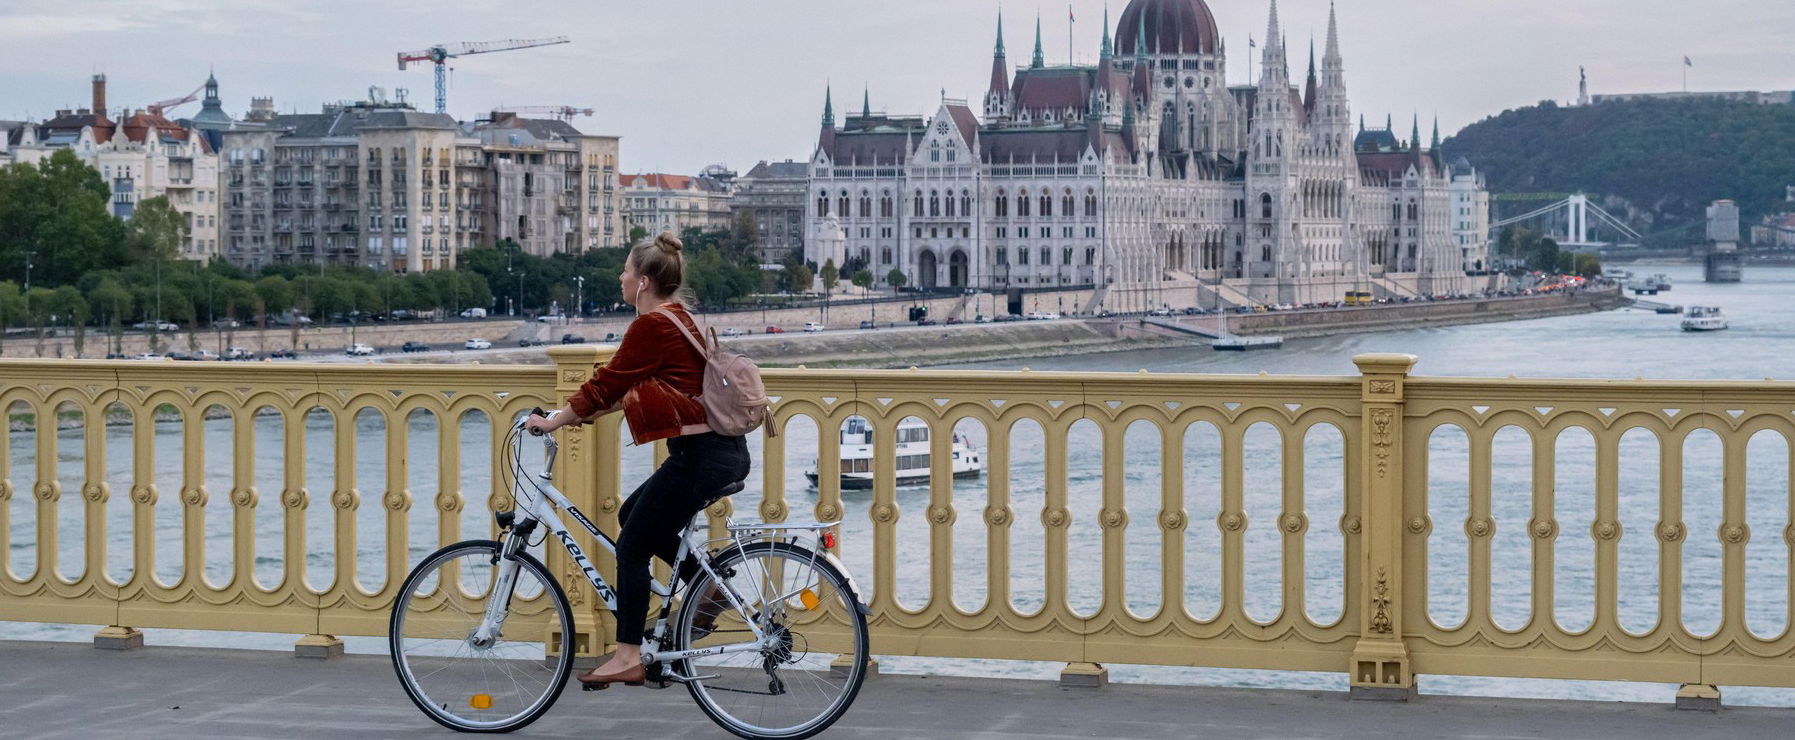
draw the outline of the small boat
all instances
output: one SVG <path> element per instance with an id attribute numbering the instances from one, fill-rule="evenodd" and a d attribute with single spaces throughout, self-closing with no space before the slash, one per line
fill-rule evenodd
<path id="1" fill-rule="evenodd" d="M 845 490 L 864 490 L 872 488 L 874 479 L 873 464 L 874 451 L 872 427 L 865 419 L 850 418 L 841 433 L 840 489 Z M 896 467 L 896 484 L 900 486 L 927 485 L 931 475 L 931 458 L 930 429 L 924 422 L 907 419 L 898 425 L 895 455 Z M 952 460 L 950 468 L 954 479 L 977 478 L 983 470 L 982 456 L 963 436 L 955 434 L 951 446 Z M 813 486 L 817 485 L 819 478 L 817 461 L 813 460 L 813 464 L 804 474 Z"/>
<path id="2" fill-rule="evenodd" d="M 1654 295 L 1671 289 L 1670 279 L 1666 274 L 1658 273 L 1647 277 L 1632 280 L 1628 285 L 1628 289 L 1633 291 L 1637 295 L 1645 294 Z"/>
<path id="3" fill-rule="evenodd" d="M 1279 349 L 1282 345 L 1282 338 L 1277 336 L 1264 336 L 1246 337 L 1235 335 L 1227 335 L 1211 341 L 1213 351 L 1246 351 Z"/>
<path id="4" fill-rule="evenodd" d="M 1690 306 L 1685 312 L 1681 321 L 1681 328 L 1685 331 L 1715 331 L 1727 329 L 1729 325 L 1727 320 L 1718 307 L 1699 306 Z"/>

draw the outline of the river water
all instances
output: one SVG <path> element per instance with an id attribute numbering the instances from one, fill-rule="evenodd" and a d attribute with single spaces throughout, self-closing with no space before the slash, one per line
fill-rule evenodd
<path id="1" fill-rule="evenodd" d="M 1697 265 L 1639 265 L 1634 271 L 1670 273 L 1675 285 L 1663 302 L 1723 306 L 1732 330 L 1701 335 L 1679 332 L 1676 318 L 1637 309 L 1526 321 L 1291 340 L 1278 352 L 1220 353 L 1197 347 L 965 365 L 993 369 L 1305 374 L 1354 374 L 1353 354 L 1402 351 L 1420 356 L 1417 375 L 1732 379 L 1775 377 L 1795 346 L 1795 268 L 1751 267 L 1743 284 L 1705 285 Z M 1430 442 L 1430 617 L 1445 626 L 1463 621 L 1467 602 L 1464 521 L 1468 459 L 1463 436 L 1440 432 Z M 1303 588 L 1309 618 L 1326 625 L 1341 615 L 1341 537 L 1332 523 L 1341 515 L 1341 439 L 1323 428 L 1308 438 L 1303 475 L 1309 521 Z M 1246 549 L 1247 615 L 1267 621 L 1280 612 L 1280 535 L 1270 526 L 1280 509 L 1277 432 L 1260 426 L 1247 432 L 1246 510 Z M 1012 588 L 1017 608 L 1031 612 L 1041 604 L 1043 531 L 1038 519 L 1044 468 L 1041 429 L 1025 421 L 1012 432 Z M 1073 427 L 1068 472 L 1073 519 L 1071 605 L 1082 613 L 1093 612 L 1102 595 L 1098 569 L 1101 436 L 1087 423 Z M 371 413 L 355 420 L 359 442 L 354 478 L 364 500 L 356 514 L 358 581 L 371 590 L 383 584 L 385 459 L 384 425 Z M 1526 436 L 1508 429 L 1495 440 L 1492 491 L 1495 561 L 1527 562 L 1530 476 Z M 328 491 L 332 489 L 331 419 L 320 412 L 307 418 L 308 557 L 303 570 L 309 585 L 327 587 L 334 571 Z M 1669 685 L 1423 676 L 1422 692 L 1668 702 Z M 256 579 L 267 586 L 280 580 L 280 425 L 276 418 L 257 421 L 255 482 L 263 500 L 256 510 Z M 231 571 L 229 421 L 206 422 L 206 578 L 223 583 Z M 974 610 L 985 602 L 984 478 L 955 482 L 954 601 Z M 1116 681 L 1344 690 L 1345 675 L 1110 665 Z M 1772 537 L 1757 537 L 1748 544 L 1747 625 L 1761 636 L 1785 629 L 1787 554 Z M 179 424 L 158 424 L 156 577 L 171 582 L 179 578 Z M 1786 476 L 1786 447 L 1780 440 L 1754 439 L 1748 451 L 1748 514 L 1756 532 L 1778 532 L 1786 525 Z M 900 559 L 895 587 L 900 604 L 920 608 L 928 599 L 927 488 L 900 489 L 898 535 L 911 555 Z M 1560 530 L 1585 533 L 1594 513 L 1593 441 L 1571 432 L 1557 442 Z M 1657 554 L 1649 537 L 1621 538 L 1619 612 L 1623 626 L 1643 632 L 1657 619 Z M 121 580 L 130 576 L 129 427 L 108 429 L 108 575 Z M 1567 629 L 1579 629 L 1594 618 L 1593 547 L 1587 537 L 1560 537 L 1554 617 Z M 1650 532 L 1657 519 L 1656 441 L 1629 437 L 1622 441 L 1621 517 L 1624 532 Z M 468 499 L 457 528 L 467 537 L 486 536 L 490 520 L 484 494 L 491 487 L 487 418 L 462 417 L 460 488 Z M 1692 536 L 1684 551 L 1685 621 L 1698 634 L 1710 633 L 1719 622 L 1720 547 L 1714 538 Z M 1714 532 L 1719 522 L 1719 442 L 1698 433 L 1687 449 L 1685 518 L 1691 532 Z M 1220 536 L 1214 525 L 1187 527 L 1184 605 L 1201 619 L 1219 610 Z M 60 573 L 81 573 L 80 433 L 60 433 L 57 471 L 65 493 L 58 517 Z M 1187 505 L 1191 522 L 1213 523 L 1219 511 L 1219 444 L 1212 429 L 1196 428 L 1185 446 Z M 1158 442 L 1144 425 L 1126 433 L 1126 499 L 1133 522 L 1150 522 L 1158 507 Z M 1058 664 L 885 657 L 883 670 L 1053 678 Z M 1156 537 L 1127 550 L 1124 596 L 1131 610 L 1147 614 L 1160 606 Z M 802 419 L 788 428 L 787 498 L 796 517 L 808 512 L 816 496 L 801 474 L 813 459 L 818 429 Z M 1491 586 L 1496 622 L 1511 629 L 1528 621 L 1528 568 L 1499 568 Z M 148 630 L 149 643 L 291 649 L 292 635 Z M 866 500 L 849 493 L 843 535 L 845 560 L 864 586 L 871 587 L 870 536 Z M 12 500 L 11 569 L 25 574 L 35 567 L 33 504 L 28 495 Z M 88 640 L 90 626 L 0 623 L 0 639 Z M 438 420 L 420 413 L 410 418 L 409 460 L 435 460 Z M 27 435 L 13 434 L 11 456 L 14 490 L 28 491 L 36 454 Z M 410 524 L 408 562 L 435 548 L 436 525 L 426 504 Z M 1727 687 L 1727 702 L 1795 706 L 1795 691 Z M 431 502 L 439 486 L 435 466 L 414 463 L 405 484 L 416 502 Z M 628 484 L 645 477 L 652 462 L 646 449 L 625 449 L 622 476 Z M 737 507 L 752 506 L 761 478 L 759 460 Z M 985 429 L 964 421 L 955 429 L 983 449 Z M 376 638 L 350 638 L 350 650 L 381 652 Z"/>

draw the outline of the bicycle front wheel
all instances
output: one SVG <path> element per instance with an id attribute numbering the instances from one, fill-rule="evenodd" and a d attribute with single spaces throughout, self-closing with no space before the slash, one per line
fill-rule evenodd
<path id="1" fill-rule="evenodd" d="M 687 686 L 704 712 L 725 729 L 743 738 L 794 740 L 811 736 L 828 728 L 848 710 L 864 680 L 870 652 L 867 625 L 850 582 L 831 563 L 806 548 L 781 542 L 757 542 L 723 553 L 712 564 L 722 583 L 705 574 L 691 584 L 674 626 L 677 649 L 737 647 L 756 642 L 750 619 L 768 639 L 756 649 L 678 661 L 672 666 L 682 674 L 695 677 Z M 705 597 L 721 584 L 744 605 L 739 610 L 724 596 L 720 601 Z"/>
<path id="2" fill-rule="evenodd" d="M 463 732 L 508 732 L 532 723 L 552 706 L 565 684 L 575 657 L 570 650 L 548 650 L 549 635 L 571 636 L 573 629 L 571 610 L 566 595 L 539 560 L 523 552 L 516 554 L 516 579 L 508 594 L 493 593 L 500 570 L 500 542 L 472 539 L 444 547 L 423 560 L 404 581 L 394 603 L 389 630 L 389 651 L 401 684 L 416 705 L 439 724 Z M 489 639 L 476 636 L 492 598 L 507 599 L 509 615 Z"/>

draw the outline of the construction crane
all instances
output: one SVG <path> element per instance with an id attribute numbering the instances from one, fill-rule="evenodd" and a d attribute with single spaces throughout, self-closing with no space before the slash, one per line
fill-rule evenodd
<path id="1" fill-rule="evenodd" d="M 163 115 L 165 111 L 197 100 L 205 87 L 203 83 L 185 96 L 157 102 L 147 106 L 147 110 L 153 114 L 159 116 Z"/>
<path id="2" fill-rule="evenodd" d="M 594 116 L 596 111 L 592 108 L 578 108 L 570 106 L 500 106 L 494 112 L 508 112 L 521 115 L 544 115 L 565 121 L 570 121 L 577 116 Z"/>
<path id="3" fill-rule="evenodd" d="M 570 43 L 570 39 L 562 35 L 550 38 L 522 40 L 515 39 L 486 42 L 464 42 L 436 45 L 423 50 L 408 52 L 400 52 L 396 55 L 400 71 L 406 70 L 409 63 L 420 62 L 429 62 L 434 65 L 435 77 L 435 100 L 437 113 L 446 113 L 446 94 L 445 63 L 450 59 L 463 56 Z"/>

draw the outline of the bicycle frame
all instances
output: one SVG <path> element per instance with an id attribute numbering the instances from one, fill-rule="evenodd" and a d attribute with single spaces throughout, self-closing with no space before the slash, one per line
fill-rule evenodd
<path id="1" fill-rule="evenodd" d="M 560 541 L 570 557 L 593 586 L 601 602 L 614 613 L 617 608 L 616 593 L 595 568 L 557 513 L 557 509 L 566 511 L 607 550 L 615 555 L 617 542 L 601 531 L 552 484 L 551 474 L 559 446 L 551 435 L 544 439 L 547 455 L 543 470 L 530 485 L 530 495 L 525 494 L 522 462 L 514 463 L 512 494 L 520 515 L 502 542 L 502 559 L 484 618 L 470 638 L 476 645 L 491 644 L 506 617 L 518 567 L 516 556 L 527 544 L 528 534 L 539 524 Z M 766 634 L 754 619 L 745 619 L 754 636 L 754 641 L 699 649 L 656 653 L 645 644 L 643 654 L 645 662 L 670 661 L 735 652 L 757 652 L 767 643 Z M 682 533 L 674 562 L 682 562 L 690 552 L 689 525 Z M 673 582 L 665 584 L 650 578 L 650 591 L 668 600 L 673 594 Z M 730 587 L 721 591 L 732 607 L 745 616 L 747 609 Z M 697 558 L 698 567 L 719 583 L 723 581 L 704 558 Z M 651 635 L 659 635 L 665 627 L 666 611 L 664 607 Z M 524 427 L 521 420 L 512 430 L 518 433 Z"/>

